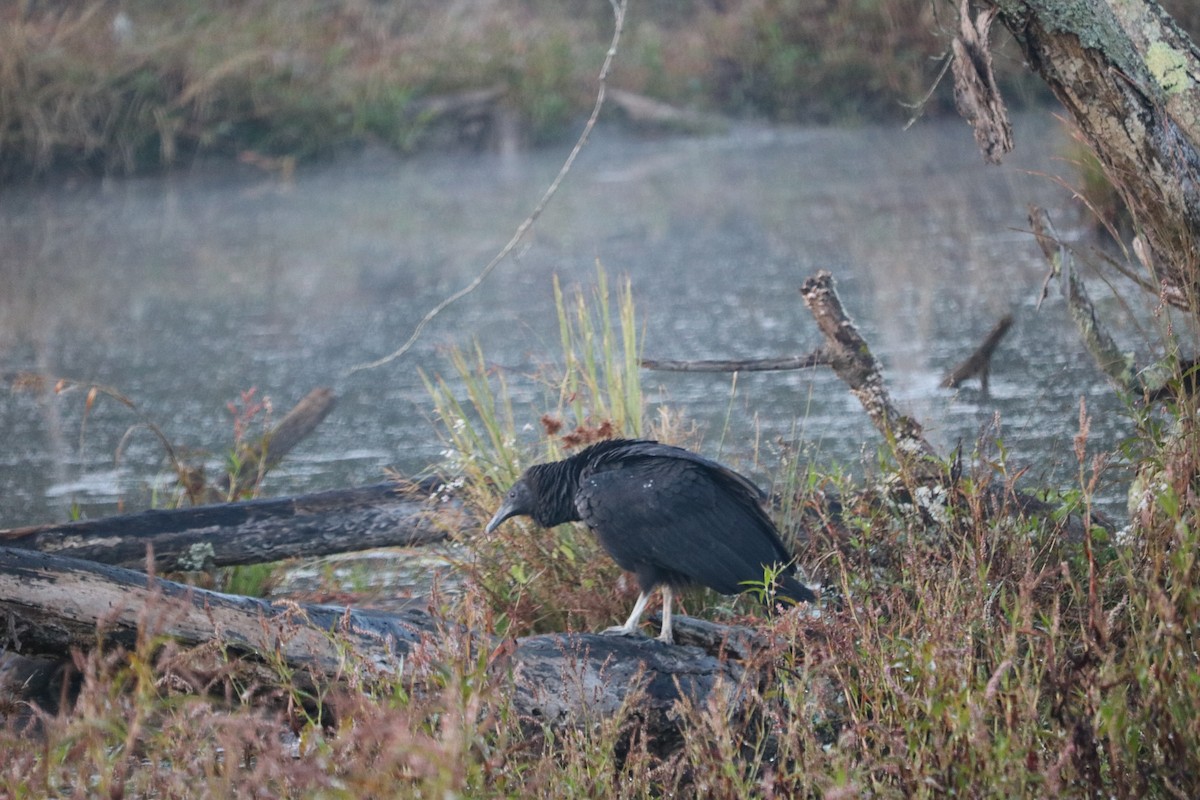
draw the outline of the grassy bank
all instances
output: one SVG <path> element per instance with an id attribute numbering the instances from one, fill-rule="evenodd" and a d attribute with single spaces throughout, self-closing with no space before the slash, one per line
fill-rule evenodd
<path id="1" fill-rule="evenodd" d="M 528 145 L 559 139 L 592 101 L 596 74 L 611 33 L 611 10 L 601 1 L 504 0 L 466 4 L 434 2 L 202 0 L 165 4 L 143 0 L 62 2 L 58 0 L 8 0 L 0 5 L 0 176 L 11 178 L 67 167 L 122 175 L 180 164 L 198 154 L 242 155 L 261 164 L 287 164 L 357 142 L 376 141 L 401 151 L 467 138 L 476 147 L 490 135 L 487 114 L 448 119 L 451 131 L 437 130 L 445 101 L 479 89 L 493 91 L 488 113 L 503 109 Z M 672 103 L 714 112 L 789 121 L 834 122 L 903 117 L 933 83 L 955 22 L 951 6 L 926 0 L 874 0 L 870 2 L 793 0 L 689 0 L 677 3 L 632 3 L 612 85 Z M 1032 88 L 1011 47 L 1000 46 L 999 68 L 1010 102 L 1019 105 Z M 943 82 L 928 106 L 934 113 L 950 108 L 949 82 Z M 1184 0 L 1177 0 L 1181 13 L 1200 17 Z"/>
<path id="2" fill-rule="evenodd" d="M 254 687 L 237 684 L 211 647 L 186 654 L 154 637 L 150 622 L 137 650 L 77 657 L 83 687 L 73 713 L 42 714 L 32 735 L 12 717 L 0 729 L 0 797 L 689 797 L 1195 797 L 1200 791 L 1200 663 L 1193 641 L 1200 621 L 1200 517 L 1192 483 L 1198 461 L 1194 436 L 1161 440 L 1155 425 L 1144 424 L 1131 452 L 1161 469 L 1127 533 L 1117 538 L 1096 525 L 1074 538 L 1051 519 L 1026 516 L 1005 502 L 1014 487 L 1003 458 L 981 453 L 964 468 L 937 520 L 776 453 L 773 488 L 785 501 L 778 515 L 808 574 L 823 585 L 819 616 L 802 609 L 768 621 L 750 604 L 699 592 L 684 598 L 689 614 L 737 622 L 746 611 L 775 642 L 732 695 L 749 699 L 749 714 L 720 706 L 679 707 L 683 739 L 665 755 L 641 735 L 636 705 L 590 726 L 553 729 L 519 719 L 507 698 L 503 671 L 489 672 L 488 647 L 477 651 L 452 634 L 390 679 L 352 665 L 342 681 L 311 694 L 295 689 L 286 670 Z M 563 356 L 534 376 L 496 374 L 481 353 L 451 355 L 452 381 L 428 380 L 449 461 L 483 520 L 494 509 L 501 489 L 529 462 L 554 457 L 596 435 L 641 433 L 695 446 L 694 433 L 673 414 L 645 406 L 638 382 L 638 327 L 627 286 L 610 294 L 602 272 L 595 297 L 558 297 Z M 452 621 L 501 636 L 607 626 L 625 614 L 634 593 L 586 532 L 568 524 L 549 532 L 513 522 L 489 536 L 468 537 L 470 589 L 443 609 Z M 1086 415 L 1074 444 L 1079 484 L 1052 500 L 1086 517 L 1101 460 L 1089 449 Z M 509 400 L 508 380 L 531 383 L 518 394 L 542 400 L 517 407 Z M 1194 425 L 1194 406 L 1174 422 Z M 1004 453 L 996 443 L 982 442 L 981 451 Z"/>

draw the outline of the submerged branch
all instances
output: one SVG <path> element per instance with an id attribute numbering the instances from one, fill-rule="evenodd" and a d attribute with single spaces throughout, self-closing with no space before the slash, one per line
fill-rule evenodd
<path id="1" fill-rule="evenodd" d="M 981 382 L 983 395 L 988 395 L 989 384 L 990 362 L 995 350 L 1012 325 L 1013 319 L 1012 314 L 1005 314 L 993 327 L 985 337 L 980 346 L 965 360 L 948 373 L 941 384 L 942 388 L 956 388 L 969 378 L 978 376 Z"/>
<path id="2" fill-rule="evenodd" d="M 761 359 L 729 360 L 669 360 L 641 359 L 640 366 L 645 369 L 663 371 L 706 372 L 743 372 L 795 370 L 831 365 L 831 358 L 822 350 L 818 349 L 812 353 L 802 356 Z"/>

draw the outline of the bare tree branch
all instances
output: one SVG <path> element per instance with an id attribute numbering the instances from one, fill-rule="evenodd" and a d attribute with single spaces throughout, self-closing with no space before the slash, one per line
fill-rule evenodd
<path id="1" fill-rule="evenodd" d="M 938 454 L 924 437 L 922 426 L 913 418 L 899 412 L 886 388 L 879 363 L 872 354 L 868 345 L 846 314 L 834 287 L 831 273 L 822 271 L 804 281 L 801 291 L 802 296 L 826 340 L 824 349 L 830 356 L 832 369 L 860 401 L 874 425 L 891 444 L 894 452 L 903 465 L 912 469 L 914 475 L 921 478 L 936 475 Z"/>
<path id="2" fill-rule="evenodd" d="M 608 75 L 617 52 L 623 28 L 626 8 L 628 0 L 611 0 L 614 16 L 614 29 L 613 36 L 599 75 L 597 95 L 591 114 L 573 148 L 558 173 L 528 217 L 519 225 L 508 242 L 469 284 L 444 299 L 426 313 L 418 323 L 407 341 L 392 353 L 374 361 L 353 366 L 346 372 L 347 376 L 363 370 L 379 368 L 406 354 L 415 343 L 426 326 L 447 307 L 478 288 L 499 263 L 512 252 L 542 213 L 571 169 L 595 125 L 605 100 Z"/>
<path id="3" fill-rule="evenodd" d="M 336 398 L 332 390 L 326 387 L 318 387 L 306 394 L 281 421 L 256 442 L 243 444 L 238 447 L 236 463 L 241 467 L 227 473 L 218 483 L 220 494 L 224 499 L 232 499 L 258 486 L 267 472 L 274 467 L 324 420 L 336 405 Z"/>
<path id="4" fill-rule="evenodd" d="M 1061 291 L 1070 313 L 1083 342 L 1101 370 L 1118 390 L 1124 392 L 1136 391 L 1137 385 L 1132 356 L 1121 351 L 1097 316 L 1095 308 L 1075 267 L 1070 251 L 1061 243 L 1045 211 L 1035 206 L 1029 206 L 1029 220 L 1033 233 L 1051 267 L 1052 274 L 1058 278 Z"/>

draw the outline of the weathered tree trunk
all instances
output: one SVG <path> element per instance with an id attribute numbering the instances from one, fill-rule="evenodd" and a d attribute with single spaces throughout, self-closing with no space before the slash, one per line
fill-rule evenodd
<path id="1" fill-rule="evenodd" d="M 448 531 L 463 530 L 472 523 L 457 500 L 434 493 L 435 485 L 428 483 L 407 488 L 391 483 L 352 489 L 334 490 L 286 498 L 256 500 L 172 510 L 156 510 L 71 523 L 0 531 L 0 544 L 134 568 L 145 568 L 148 545 L 152 546 L 156 571 L 192 571 L 221 566 L 268 562 L 297 557 L 310 557 L 389 546 L 407 546 L 444 540 Z"/>
<path id="2" fill-rule="evenodd" d="M 245 669 L 261 675 L 264 664 L 282 664 L 301 685 L 323 683 L 341 677 L 358 665 L 382 674 L 396 674 L 405 663 L 434 662 L 460 650 L 478 635 L 414 609 L 397 615 L 328 606 L 289 603 L 280 604 L 197 589 L 128 570 L 24 550 L 0 547 L 0 644 L 24 655 L 66 656 L 74 648 L 87 650 L 106 643 L 132 648 L 147 635 L 166 637 L 186 646 L 215 642 L 231 653 L 248 657 Z M 743 666 L 693 647 L 668 645 L 647 638 L 555 633 L 499 643 L 480 637 L 476 643 L 489 648 L 491 671 L 504 691 L 511 691 L 516 710 L 536 726 L 568 724 L 617 714 L 627 699 L 638 697 L 637 711 L 652 736 L 678 735 L 675 705 L 681 698 L 702 706 L 714 692 L 728 692 L 731 706 L 736 708 Z"/>
<path id="3" fill-rule="evenodd" d="M 1075 0 L 983 0 L 984 7 L 995 10 L 1022 50 L 1027 61 L 1067 109 L 1131 211 L 1143 242 L 1144 261 L 1153 285 L 1161 285 L 1165 300 L 1194 314 L 1200 313 L 1200 156 L 1200 51 L 1154 0 Z"/>

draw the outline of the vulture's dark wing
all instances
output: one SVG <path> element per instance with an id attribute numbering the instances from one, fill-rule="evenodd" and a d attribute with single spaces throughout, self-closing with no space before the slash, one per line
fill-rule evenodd
<path id="1" fill-rule="evenodd" d="M 710 471 L 715 482 L 725 485 L 729 491 L 744 494 L 749 498 L 761 501 L 766 498 L 767 494 L 746 477 L 718 463 L 686 449 L 649 440 L 618 440 L 610 442 L 604 442 L 594 448 L 598 451 L 606 445 L 615 445 L 597 453 L 591 460 L 593 469 L 604 469 L 620 464 L 629 463 L 638 458 L 661 458 L 686 460 L 706 468 Z"/>
<path id="2" fill-rule="evenodd" d="M 607 458 L 584 473 L 575 502 L 583 520 L 596 531 L 603 545 L 623 568 L 640 572 L 641 564 L 661 572 L 672 573 L 730 595 L 747 589 L 743 582 L 763 580 L 763 565 L 786 563 L 791 559 L 758 501 L 759 491 L 750 481 L 716 463 L 680 449 L 654 443 L 634 442 L 617 457 Z"/>

